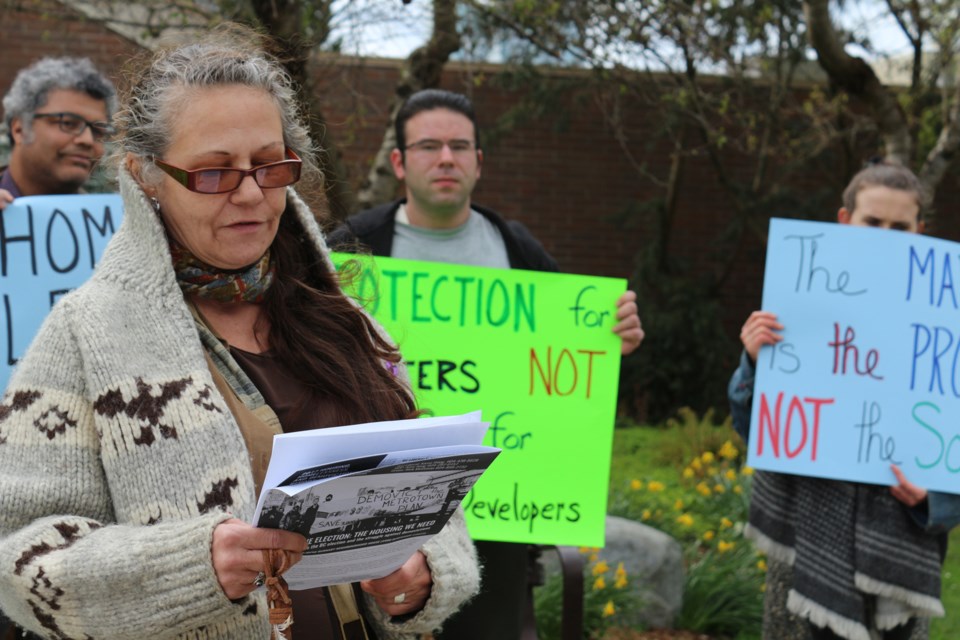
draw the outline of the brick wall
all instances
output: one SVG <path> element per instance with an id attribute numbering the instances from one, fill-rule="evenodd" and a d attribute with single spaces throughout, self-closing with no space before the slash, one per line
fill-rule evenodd
<path id="1" fill-rule="evenodd" d="M 485 162 L 474 200 L 524 222 L 567 271 L 625 278 L 633 274 L 635 253 L 648 243 L 653 232 L 648 224 L 623 225 L 615 220 L 626 207 L 659 196 L 660 192 L 631 169 L 595 104 L 567 95 L 562 110 L 570 115 L 567 119 L 545 118 L 519 125 L 497 139 L 484 144 Z M 324 59 L 317 66 L 317 89 L 321 97 L 329 138 L 342 151 L 348 184 L 356 188 L 364 179 L 387 122 L 387 110 L 398 75 L 399 62 L 386 60 Z M 138 46 L 98 25 L 81 19 L 52 2 L 45 13 L 6 10 L 0 14 L 4 21 L 4 54 L 0 59 L 0 91 L 7 88 L 17 70 L 42 55 L 87 55 L 114 75 Z M 691 160 L 684 168 L 678 200 L 678 213 L 670 247 L 670 256 L 685 260 L 699 273 L 718 268 L 711 254 L 719 233 L 733 216 L 733 206 L 706 158 Z M 739 250 L 723 292 L 725 324 L 733 341 L 743 320 L 760 302 L 764 247 L 754 234 Z M 517 95 L 489 81 L 497 67 L 450 64 L 442 79 L 442 87 L 471 94 L 475 102 L 482 130 L 491 128 L 516 101 Z M 793 177 L 793 183 L 807 199 L 822 204 L 822 219 L 833 219 L 843 185 L 862 159 L 849 157 L 837 150 Z M 936 235 L 960 241 L 960 214 L 955 203 L 960 199 L 960 168 L 954 167 L 944 180 L 936 201 L 940 219 Z M 638 111 L 624 115 L 643 146 L 650 142 L 659 113 Z M 743 179 L 749 169 L 744 159 L 731 154 L 723 159 L 728 170 Z M 670 150 L 657 148 L 654 157 L 662 161 L 648 169 L 659 176 L 667 175 Z M 769 211 L 770 215 L 791 214 L 789 204 L 784 211 Z"/>
<path id="2" fill-rule="evenodd" d="M 567 271 L 630 278 L 636 253 L 650 240 L 653 229 L 636 220 L 626 226 L 616 220 L 626 207 L 661 196 L 662 192 L 632 170 L 595 104 L 569 96 L 557 110 L 571 115 L 565 124 L 549 118 L 520 125 L 491 144 L 484 143 L 485 161 L 474 200 L 524 222 Z M 398 68 L 396 60 L 347 60 L 321 66 L 318 82 L 331 139 L 342 148 L 350 183 L 358 186 L 364 177 L 386 123 Z M 682 176 L 669 255 L 689 263 L 696 274 L 719 268 L 712 255 L 719 234 L 734 216 L 734 206 L 706 157 L 687 161 Z M 814 207 L 822 220 L 834 220 L 844 185 L 870 151 L 852 155 L 836 149 L 790 178 L 799 199 L 768 215 L 796 216 L 801 207 Z M 760 305 L 764 251 L 761 235 L 748 232 L 722 290 L 727 332 L 734 341 L 747 314 Z M 491 128 L 516 101 L 518 95 L 496 87 L 488 78 L 497 68 L 448 64 L 441 87 L 470 94 L 476 105 L 481 131 Z M 955 166 L 944 180 L 937 196 L 938 223 L 935 235 L 960 241 L 960 212 L 955 204 L 960 196 L 960 167 Z M 625 113 L 637 144 L 633 152 L 643 157 L 659 114 L 654 112 Z M 731 152 L 724 159 L 725 169 L 738 179 L 748 179 L 751 167 L 746 159 Z M 648 169 L 662 178 L 667 174 L 671 150 L 657 147 L 650 156 L 662 160 Z"/>
<path id="3" fill-rule="evenodd" d="M 0 10 L 0 19 L 3 25 L 2 55 L 0 59 L 0 90 L 5 92 L 20 69 L 42 57 L 49 56 L 82 56 L 91 58 L 102 70 L 116 77 L 122 65 L 139 47 L 135 44 L 96 23 L 85 20 L 59 3 L 45 0 L 33 0 L 22 5 L 30 10 L 21 10 L 7 6 Z"/>

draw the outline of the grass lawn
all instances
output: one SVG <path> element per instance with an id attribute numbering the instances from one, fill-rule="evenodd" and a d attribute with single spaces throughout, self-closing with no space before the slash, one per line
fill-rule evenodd
<path id="1" fill-rule="evenodd" d="M 951 532 L 947 556 L 942 575 L 942 598 L 946 613 L 946 617 L 933 622 L 931 628 L 931 640 L 951 640 L 960 637 L 960 528 L 956 528 Z"/>
<path id="2" fill-rule="evenodd" d="M 622 490 L 635 478 L 646 482 L 653 480 L 672 486 L 678 484 L 682 467 L 664 463 L 659 453 L 665 449 L 681 447 L 687 443 L 681 442 L 675 429 L 664 429 L 644 427 L 619 428 L 615 431 L 610 483 L 611 491 Z M 932 623 L 930 640 L 952 640 L 960 637 L 960 527 L 952 532 L 947 558 L 943 571 L 943 601 L 947 616 Z"/>

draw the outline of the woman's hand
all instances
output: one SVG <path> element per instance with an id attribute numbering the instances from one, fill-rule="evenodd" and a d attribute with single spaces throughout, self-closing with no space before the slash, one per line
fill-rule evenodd
<path id="1" fill-rule="evenodd" d="M 243 597 L 257 588 L 254 583 L 259 573 L 265 569 L 263 549 L 279 549 L 287 552 L 290 567 L 299 562 L 307 545 L 305 537 L 300 534 L 276 529 L 257 528 L 238 519 L 229 519 L 219 524 L 213 531 L 212 556 L 214 568 L 221 587 L 228 598 L 234 600 Z"/>
<path id="2" fill-rule="evenodd" d="M 392 573 L 382 578 L 362 581 L 360 585 L 363 590 L 372 596 L 383 611 L 392 616 L 396 616 L 418 611 L 423 608 L 430 594 L 432 583 L 432 577 L 424 554 L 418 549 L 402 566 Z"/>
<path id="3" fill-rule="evenodd" d="M 910 482 L 899 468 L 895 465 L 890 466 L 899 484 L 891 486 L 890 490 L 892 495 L 907 507 L 914 507 L 926 500 L 928 494 L 927 490 Z"/>
<path id="4" fill-rule="evenodd" d="M 752 362 L 756 363 L 760 347 L 764 345 L 774 345 L 783 339 L 779 332 L 783 330 L 783 325 L 778 322 L 775 314 L 764 311 L 754 311 L 748 318 L 741 330 L 740 338 L 748 355 Z"/>

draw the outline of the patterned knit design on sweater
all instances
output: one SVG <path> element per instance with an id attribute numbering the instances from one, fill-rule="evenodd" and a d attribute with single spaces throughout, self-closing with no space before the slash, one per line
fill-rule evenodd
<path id="1" fill-rule="evenodd" d="M 132 178 L 121 172 L 125 218 L 90 281 L 58 302 L 17 368 L 0 406 L 0 609 L 24 628 L 47 638 L 266 639 L 269 632 L 262 591 L 235 602 L 225 598 L 210 559 L 213 529 L 228 516 L 249 520 L 255 507 L 254 485 L 241 433 L 211 378 L 194 323 L 175 278 L 163 228 Z M 478 588 L 478 570 L 461 516 L 424 547 L 435 581 L 427 607 L 411 620 L 397 625 L 372 610 L 381 640 L 409 637 L 435 628 Z M 311 214 L 291 189 L 287 215 L 296 215 L 306 236 L 329 263 L 323 238 Z"/>

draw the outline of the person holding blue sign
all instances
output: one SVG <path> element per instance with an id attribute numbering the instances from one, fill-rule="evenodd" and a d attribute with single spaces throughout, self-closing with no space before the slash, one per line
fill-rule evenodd
<path id="1" fill-rule="evenodd" d="M 395 121 L 396 148 L 390 154 L 395 176 L 404 183 L 405 198 L 360 212 L 348 218 L 331 236 L 331 246 L 344 251 L 358 251 L 358 244 L 370 249 L 374 255 L 504 269 L 522 269 L 552 272 L 560 271 L 556 261 L 521 222 L 504 220 L 498 213 L 471 202 L 472 191 L 480 177 L 484 157 L 473 103 L 464 95 L 437 89 L 428 89 L 412 94 L 398 111 Z M 517 640 L 521 635 L 532 577 L 539 575 L 538 547 L 507 542 L 479 541 L 475 543 L 483 569 L 482 592 L 445 625 L 437 640 Z M 638 348 L 644 338 L 634 291 L 626 291 L 616 302 L 616 323 L 611 330 L 621 337 L 621 353 L 626 356 Z"/>
<path id="2" fill-rule="evenodd" d="M 479 572 L 461 512 L 391 575 L 354 584 L 287 593 L 278 575 L 299 560 L 308 543 L 301 533 L 250 526 L 276 432 L 406 418 L 418 414 L 399 352 L 375 322 L 344 293 L 314 215 L 293 188 L 303 173 L 318 177 L 307 130 L 298 117 L 293 82 L 250 31 L 228 26 L 191 45 L 157 52 L 137 75 L 117 119 L 119 176 L 125 216 L 91 280 L 58 301 L 14 373 L 0 407 L 0 606 L 21 627 L 47 638 L 190 638 L 195 640 L 288 638 L 336 640 L 408 638 L 433 631 L 479 588 Z"/>
<path id="3" fill-rule="evenodd" d="M 111 119 L 116 103 L 114 84 L 95 68 L 88 58 L 45 58 L 20 71 L 3 99 L 4 119 L 12 148 L 8 166 L 0 171 L 0 212 L 16 197 L 36 195 L 76 194 L 89 178 L 94 168 L 104 153 L 104 142 L 112 133 Z"/>
<path id="4" fill-rule="evenodd" d="M 888 487 L 757 471 L 753 488 L 747 534 L 771 560 L 765 599 L 764 638 L 865 639 L 876 637 L 891 640 L 924 637 L 926 632 L 917 621 L 944 614 L 940 598 L 940 569 L 946 548 L 946 532 L 960 521 L 960 496 L 929 491 L 910 482 L 896 465 L 890 465 L 896 484 Z M 898 165 L 878 164 L 858 172 L 845 190 L 838 218 L 839 223 L 922 234 L 922 186 L 912 172 Z M 754 311 L 744 324 L 740 337 L 744 347 L 740 365 L 731 378 L 728 391 L 734 427 L 746 442 L 749 437 L 756 364 L 760 348 L 780 348 L 783 326 L 772 311 Z M 784 619 L 783 607 L 803 621 L 799 626 Z"/>

